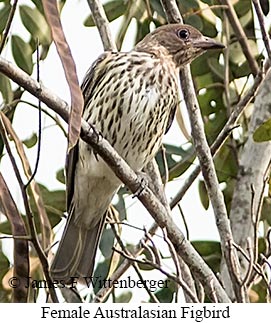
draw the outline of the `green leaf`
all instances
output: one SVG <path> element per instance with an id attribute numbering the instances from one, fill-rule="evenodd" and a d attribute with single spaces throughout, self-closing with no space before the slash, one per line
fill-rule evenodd
<path id="1" fill-rule="evenodd" d="M 165 18 L 165 14 L 162 6 L 160 0 L 151 0 L 150 3 L 152 11 L 158 12 L 157 13 L 158 15 L 164 18 Z"/>
<path id="2" fill-rule="evenodd" d="M 114 206 L 118 212 L 119 213 L 119 217 L 120 221 L 127 219 L 127 215 L 125 203 L 124 199 L 124 195 L 127 195 L 127 188 L 125 187 L 121 187 L 118 192 L 117 194 L 118 196 L 118 200 L 116 204 L 114 204 Z"/>
<path id="3" fill-rule="evenodd" d="M 4 276 L 9 269 L 10 266 L 9 261 L 5 254 L 0 250 L 0 287 L 2 283 L 2 280 Z"/>
<path id="4" fill-rule="evenodd" d="M 37 8 L 33 8 L 33 9 L 25 5 L 21 5 L 19 9 L 20 13 L 21 19 L 25 27 L 29 32 L 35 41 L 38 40 L 40 44 L 45 45 L 49 45 L 52 41 L 49 27 L 44 17 Z"/>
<path id="5" fill-rule="evenodd" d="M 31 0 L 35 5 L 38 10 L 42 13 L 43 16 L 44 14 L 43 5 L 42 4 L 42 0 Z"/>
<path id="6" fill-rule="evenodd" d="M 51 225 L 53 227 L 57 225 L 61 220 L 66 209 L 66 195 L 64 190 L 60 190 L 50 191 L 43 185 L 39 183 L 39 187 L 44 203 L 45 209 Z M 30 194 L 30 205 L 32 212 L 33 210 L 34 218 L 39 232 L 40 230 L 40 224 L 36 206 L 32 196 Z"/>
<path id="7" fill-rule="evenodd" d="M 271 139 L 271 118 L 265 122 L 256 129 L 253 135 L 253 138 L 255 142 L 261 142 L 270 141 Z"/>
<path id="8" fill-rule="evenodd" d="M 13 35 L 11 39 L 12 54 L 17 65 L 28 74 L 31 75 L 33 70 L 32 51 L 32 49 L 30 45 L 23 40 L 23 39 L 16 35 Z"/>
<path id="9" fill-rule="evenodd" d="M 112 253 L 112 249 L 114 242 L 115 236 L 111 228 L 108 228 L 103 231 L 103 232 L 100 243 L 100 249 L 105 259 L 109 259 L 110 258 Z"/>
<path id="10" fill-rule="evenodd" d="M 115 298 L 115 303 L 129 303 L 129 302 L 131 299 L 133 295 L 131 291 L 130 291 L 123 293 L 119 296 Z"/>
<path id="11" fill-rule="evenodd" d="M 135 43 L 137 43 L 143 39 L 150 31 L 150 21 L 149 19 L 145 19 L 142 23 L 140 20 L 137 20 L 137 30 Z"/>
<path id="12" fill-rule="evenodd" d="M 39 184 L 39 188 L 43 199 L 46 212 L 52 227 L 56 226 L 61 220 L 64 212 L 66 209 L 66 202 L 65 191 L 63 190 L 50 191 L 43 185 Z M 37 232 L 40 233 L 40 224 L 39 217 L 35 203 L 31 194 L 29 199 L 30 203 L 30 207 L 33 213 L 34 220 L 37 228 Z M 11 229 L 9 221 L 5 221 L 0 224 L 0 232 L 9 235 L 11 234 Z M 22 215 L 23 221 L 27 224 L 26 216 Z"/>
<path id="13" fill-rule="evenodd" d="M 268 0 L 260 0 L 260 4 L 263 12 L 265 16 L 267 16 L 270 10 L 270 1 Z"/>
<path id="14" fill-rule="evenodd" d="M 65 184 L 65 177 L 64 170 L 63 168 L 59 170 L 58 170 L 56 174 L 56 178 L 60 183 Z"/>
<path id="15" fill-rule="evenodd" d="M 196 15 L 192 15 L 188 17 L 185 22 L 188 24 L 192 25 L 193 26 L 199 30 L 202 31 L 203 29 L 203 22 L 200 16 Z"/>
<path id="16" fill-rule="evenodd" d="M 10 4 L 5 4 L 3 8 L 0 11 L 0 35 L 3 32 L 6 26 L 6 25 L 11 8 Z"/>
<path id="17" fill-rule="evenodd" d="M 106 13 L 107 17 L 109 21 L 110 22 L 116 19 L 122 15 L 123 15 L 126 10 L 125 0 L 116 0 L 114 1 L 107 2 L 104 6 L 104 9 Z M 84 22 L 84 25 L 88 27 L 96 26 L 92 15 L 89 15 Z"/>
<path id="18" fill-rule="evenodd" d="M 261 220 L 263 220 L 267 221 L 268 225 L 271 226 L 271 198 L 269 197 L 264 197 L 263 202 L 263 204 L 261 214 Z"/>
<path id="19" fill-rule="evenodd" d="M 234 150 L 230 145 L 230 141 L 228 139 L 228 142 L 222 146 L 222 147 L 217 154 L 215 158 L 215 165 L 219 181 L 220 182 L 224 182 L 228 180 L 230 178 L 236 178 L 238 170 L 238 164 Z"/>
<path id="20" fill-rule="evenodd" d="M 153 254 L 147 249 L 144 249 L 144 250 L 142 254 L 146 260 L 148 260 L 152 262 L 153 262 L 153 259 L 154 251 Z M 152 265 L 141 263 L 138 264 L 138 265 L 141 270 L 143 270 L 147 271 L 152 270 L 154 269 Z M 153 248 L 150 244 L 149 246 L 150 250 L 153 250 Z"/>
<path id="21" fill-rule="evenodd" d="M 220 243 L 216 241 L 193 241 L 192 244 L 194 247 L 203 258 L 206 262 L 211 268 L 214 272 L 219 272 L 221 259 L 222 256 Z"/>
<path id="22" fill-rule="evenodd" d="M 240 42 L 235 42 L 229 45 L 229 53 L 230 53 L 229 57 L 230 61 L 238 65 L 238 66 L 246 62 L 246 58 L 243 53 L 243 51 L 239 43 Z M 253 56 L 256 57 L 258 54 L 258 50 L 257 45 L 255 41 L 251 39 L 248 39 L 247 41 Z"/>
<path id="23" fill-rule="evenodd" d="M 169 171 L 169 180 L 171 180 L 181 175 L 190 167 L 193 162 L 195 158 L 195 155 L 193 146 L 192 145 L 189 149 L 185 150 L 181 147 L 171 145 L 167 144 L 164 144 L 164 148 L 166 149 L 166 158 L 167 164 Z M 156 156 L 156 160 L 158 164 L 161 175 L 164 176 L 165 172 L 165 167 L 163 157 L 161 150 L 160 149 L 158 153 Z M 181 161 L 177 161 L 174 159 L 174 155 L 181 157 Z"/>
<path id="24" fill-rule="evenodd" d="M 23 142 L 26 146 L 28 148 L 32 148 L 37 142 L 37 135 L 38 134 L 34 133 L 31 135 L 32 136 L 28 138 L 23 141 Z"/>
<path id="25" fill-rule="evenodd" d="M 199 9 L 199 6 L 198 1 L 194 0 L 178 0 L 177 2 L 181 9 L 186 11 L 184 12 L 186 12 L 190 9 L 197 10 L 195 9 Z"/>
<path id="26" fill-rule="evenodd" d="M 210 68 L 210 69 L 220 80 L 224 80 L 225 75 L 224 71 L 224 67 L 219 63 L 218 59 L 214 57 L 210 57 L 208 60 L 208 65 Z"/>
<path id="27" fill-rule="evenodd" d="M 234 4 L 234 8 L 239 18 L 240 17 L 241 17 L 245 15 L 246 13 L 251 12 L 251 1 L 247 0 L 243 1 L 237 1 L 235 5 Z"/>
<path id="28" fill-rule="evenodd" d="M 94 272 L 93 277 L 98 279 L 97 280 L 96 283 L 93 287 L 94 293 L 97 294 L 97 293 L 104 285 L 104 280 L 106 279 L 108 272 L 110 264 L 110 259 L 106 259 L 105 261 L 98 263 L 98 264 L 95 271 Z"/>
<path id="29" fill-rule="evenodd" d="M 178 289 L 177 286 L 177 284 L 171 280 L 166 279 L 164 283 L 164 287 L 160 290 L 155 293 L 155 295 L 161 303 L 171 303 L 173 299 L 174 293 L 176 293 Z M 152 300 L 151 301 L 152 303 Z"/>
<path id="30" fill-rule="evenodd" d="M 13 94 L 11 86 L 11 82 L 10 81 L 5 75 L 1 74 L 0 75 L 0 91 L 2 95 L 3 99 L 5 103 L 10 103 L 13 99 Z"/>
<path id="31" fill-rule="evenodd" d="M 209 206 L 209 199 L 206 188 L 204 181 L 199 181 L 198 188 L 201 202 L 205 210 L 207 210 Z"/>

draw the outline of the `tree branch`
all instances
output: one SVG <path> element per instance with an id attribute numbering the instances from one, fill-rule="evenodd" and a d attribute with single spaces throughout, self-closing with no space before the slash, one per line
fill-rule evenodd
<path id="1" fill-rule="evenodd" d="M 250 102 L 254 99 L 263 80 L 263 74 L 260 70 L 259 73 L 256 77 L 253 84 L 249 90 L 242 98 L 233 110 L 228 120 L 214 142 L 211 146 L 211 152 L 214 157 L 236 125 L 237 122 L 243 112 Z M 200 166 L 196 166 L 189 176 L 185 181 L 183 185 L 173 198 L 170 203 L 171 210 L 178 204 L 199 174 L 201 170 Z M 264 68 L 268 70 L 269 66 L 267 63 Z"/>
<path id="2" fill-rule="evenodd" d="M 173 221 L 164 207 L 148 187 L 146 187 L 139 197 L 140 200 L 147 209 L 158 224 L 162 228 L 166 227 L 169 239 L 175 247 L 176 251 L 184 260 L 193 272 L 194 276 L 204 284 L 207 295 L 211 296 L 212 289 L 216 288 L 217 297 L 220 302 L 229 302 L 229 298 L 214 274 L 195 250 L 190 243 L 185 238 L 183 234 Z M 130 169 L 129 165 L 121 158 L 104 138 L 100 138 L 97 142 L 97 136 L 92 127 L 82 119 L 81 138 L 93 147 L 96 151 L 112 169 L 116 175 L 122 182 L 128 186 L 132 193 L 136 192 L 141 183 L 134 171 Z M 60 115 L 66 122 L 68 121 L 69 111 L 67 103 L 62 100 L 42 85 L 41 85 L 21 70 L 17 68 L 3 58 L 0 58 L 0 71 L 38 98 L 50 108 Z"/>
<path id="3" fill-rule="evenodd" d="M 255 76 L 259 73 L 259 68 L 257 63 L 251 51 L 250 47 L 248 43 L 247 38 L 238 17 L 230 0 L 219 0 L 222 5 L 226 5 L 228 8 L 226 11 L 229 20 L 235 34 L 242 48 L 244 54 L 247 60 L 253 75 Z"/>
<path id="4" fill-rule="evenodd" d="M 266 49 L 269 60 L 271 61 L 271 51 L 270 42 L 270 38 L 266 29 L 265 26 L 263 14 L 260 4 L 259 0 L 252 0 L 256 13 L 257 14 L 260 26 L 264 44 Z"/>
<path id="5" fill-rule="evenodd" d="M 221 192 L 216 174 L 211 152 L 204 132 L 204 127 L 199 106 L 197 99 L 189 66 L 186 66 L 180 70 L 180 79 L 182 90 L 187 107 L 190 120 L 192 136 L 207 190 L 211 202 L 213 207 L 216 220 L 216 224 L 219 232 L 221 243 L 222 251 L 226 261 L 228 269 L 237 299 L 241 301 L 244 299 L 243 295 L 243 289 L 236 277 L 239 277 L 239 266 L 236 252 L 232 246 L 233 239 L 231 230 L 228 219 L 227 212 L 222 192 Z M 170 10 L 167 14 L 170 22 L 178 22 L 182 20 L 175 1 L 169 2 L 165 0 L 160 0 L 164 7 Z M 235 274 L 231 272 L 233 262 L 237 272 Z"/>
<path id="6" fill-rule="evenodd" d="M 98 0 L 87 0 L 88 3 L 92 13 L 95 24 L 97 27 L 101 37 L 105 51 L 117 51 L 116 45 L 113 39 L 110 28 L 109 27 L 109 22 L 107 18 L 103 7 L 100 1 Z"/>

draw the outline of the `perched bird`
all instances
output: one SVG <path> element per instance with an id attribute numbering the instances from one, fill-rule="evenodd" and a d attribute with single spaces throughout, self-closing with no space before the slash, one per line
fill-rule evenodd
<path id="1" fill-rule="evenodd" d="M 83 118 L 97 129 L 126 161 L 134 171 L 140 171 L 156 154 L 161 144 L 163 136 L 168 130 L 173 120 L 176 109 L 179 103 L 178 89 L 179 85 L 178 75 L 179 69 L 190 62 L 208 49 L 217 49 L 225 47 L 214 40 L 204 36 L 197 30 L 189 25 L 177 24 L 170 24 L 158 28 L 149 34 L 129 52 L 106 52 L 100 56 L 87 72 L 81 87 L 84 97 L 84 107 Z M 91 276 L 93 272 L 95 256 L 105 221 L 106 213 L 113 197 L 121 185 L 120 181 L 102 159 L 96 156 L 91 147 L 80 139 L 78 145 L 68 155 L 66 172 L 67 182 L 67 194 L 68 218 L 64 232 L 51 267 L 51 274 L 54 279 L 60 279 L 68 282 L 71 276 Z"/>

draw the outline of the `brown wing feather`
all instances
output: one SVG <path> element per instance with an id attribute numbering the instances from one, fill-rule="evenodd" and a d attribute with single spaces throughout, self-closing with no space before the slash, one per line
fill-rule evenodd
<path id="1" fill-rule="evenodd" d="M 101 55 L 98 58 L 91 66 L 87 72 L 85 76 L 81 85 L 81 89 L 83 94 L 84 100 L 84 111 L 86 107 L 87 107 L 92 96 L 93 90 L 105 73 L 106 72 L 103 68 L 103 61 L 112 53 L 106 52 Z M 76 166 L 78 159 L 78 143 L 70 150 L 66 160 L 66 170 L 67 204 L 67 208 L 68 212 L 70 212 L 72 205 L 74 190 L 74 179 Z"/>

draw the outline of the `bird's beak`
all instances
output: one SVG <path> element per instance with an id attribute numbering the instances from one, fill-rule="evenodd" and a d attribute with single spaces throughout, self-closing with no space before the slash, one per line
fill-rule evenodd
<path id="1" fill-rule="evenodd" d="M 200 38 L 202 39 L 196 39 L 193 43 L 194 47 L 204 49 L 202 50 L 215 49 L 222 49 L 226 47 L 222 44 L 223 43 L 218 42 L 211 38 L 205 37 Z"/>

